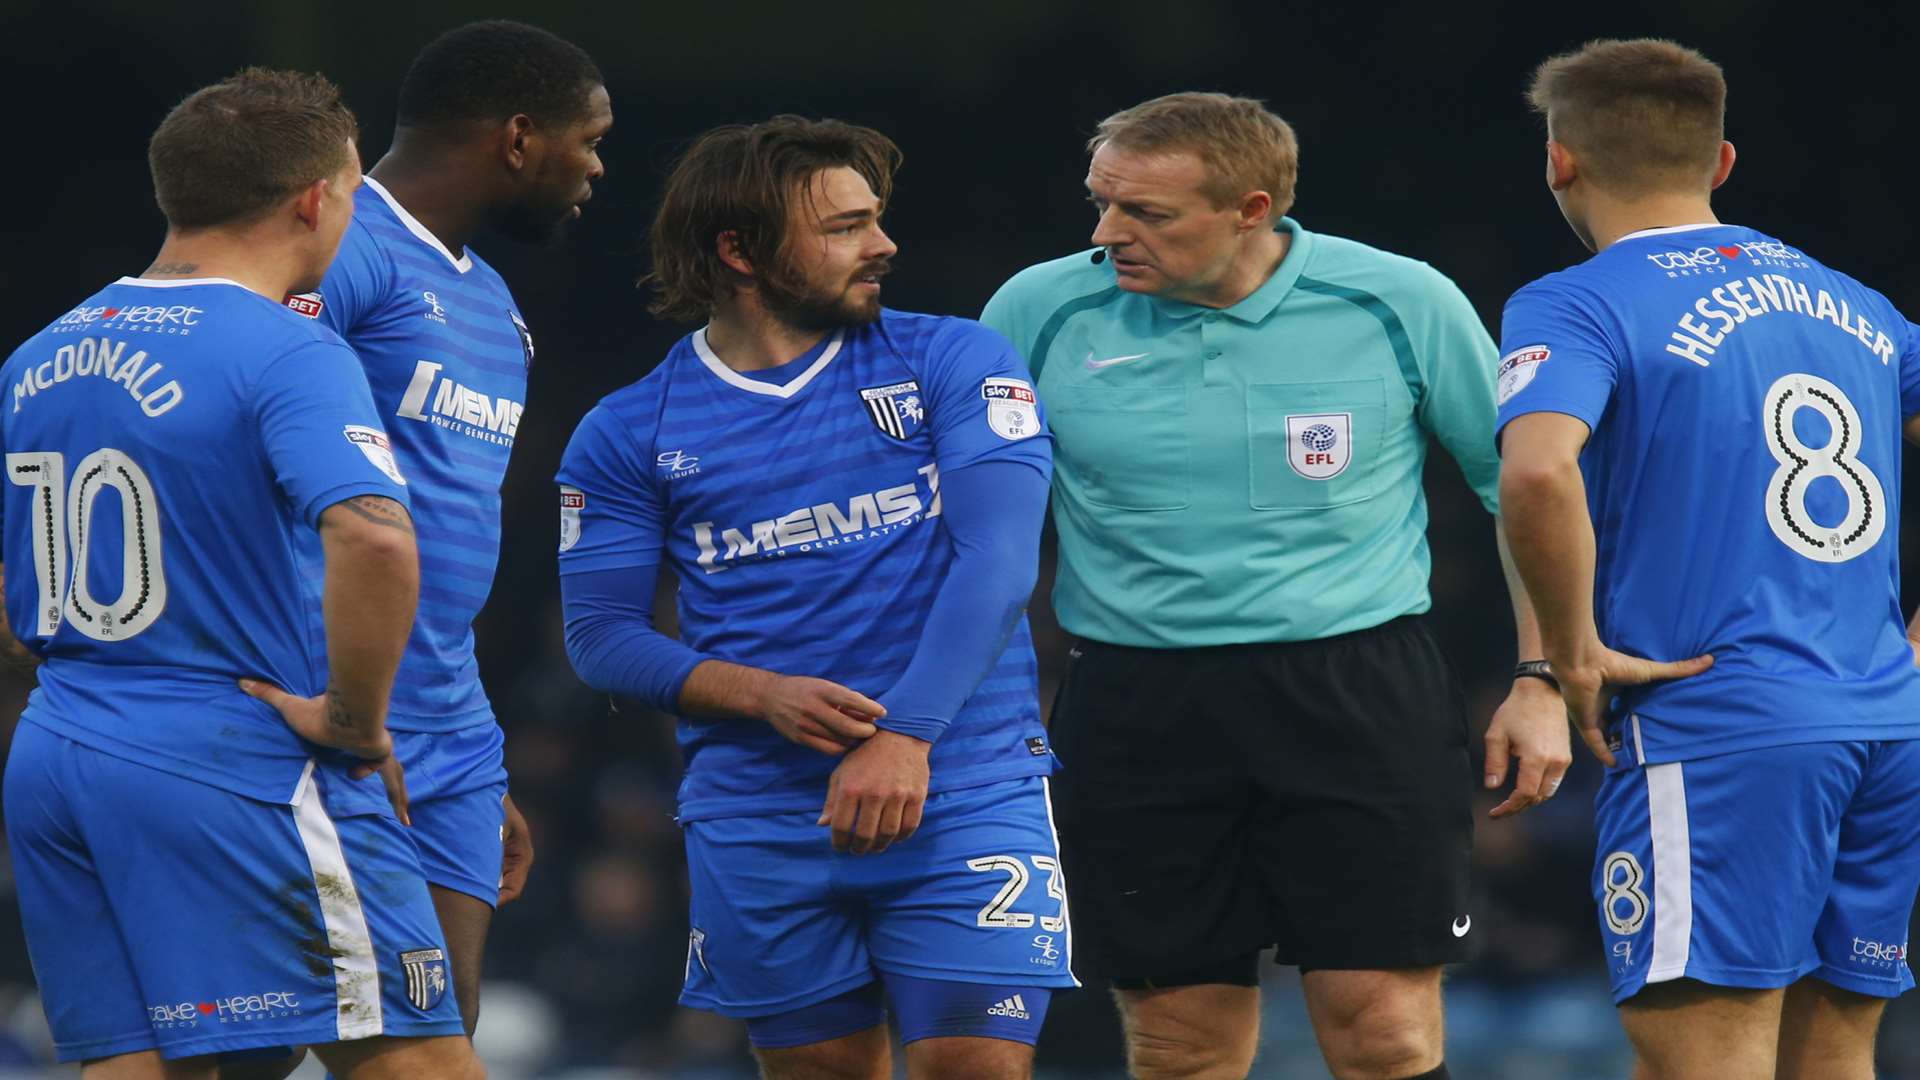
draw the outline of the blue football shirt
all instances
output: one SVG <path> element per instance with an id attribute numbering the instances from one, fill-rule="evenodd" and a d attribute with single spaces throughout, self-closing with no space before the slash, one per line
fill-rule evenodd
<path id="1" fill-rule="evenodd" d="M 740 374 L 723 365 L 699 332 L 681 340 L 649 376 L 607 397 L 580 422 L 561 466 L 561 573 L 670 566 L 679 578 L 679 626 L 687 645 L 708 656 L 788 674 L 826 678 L 881 700 L 906 669 L 953 554 L 940 522 L 939 475 L 978 461 L 1015 459 L 1050 469 L 1050 439 L 1022 362 L 1005 340 L 975 322 L 886 311 L 878 322 L 836 332 L 806 354 L 771 371 Z M 789 742 L 763 721 L 682 719 L 678 729 L 687 771 L 680 792 L 681 820 L 819 810 L 835 759 Z M 1037 665 L 1024 615 L 1000 658 L 930 751 L 931 791 L 956 789 L 1052 772 L 1037 703 Z"/>
<path id="2" fill-rule="evenodd" d="M 299 585 L 302 535 L 313 537 L 322 510 L 357 494 L 408 500 L 358 363 L 336 334 L 233 282 L 216 279 L 153 281 L 124 278 L 90 298 L 20 346 L 0 370 L 11 401 L 0 413 L 8 483 L 0 491 L 7 613 L 14 633 L 45 661 L 23 719 L 105 752 L 261 800 L 291 802 L 314 750 L 291 733 L 275 710 L 238 689 L 239 676 L 256 676 L 303 696 L 322 692 L 326 674 L 317 604 Z M 380 785 L 352 785 L 383 805 Z"/>
<path id="3" fill-rule="evenodd" d="M 500 537 L 500 490 L 522 413 L 534 345 L 502 277 L 468 249 L 456 257 L 370 176 L 356 195 L 355 218 L 318 293 L 289 298 L 288 305 L 338 331 L 357 354 L 412 490 L 421 572 L 419 611 L 394 688 L 389 725 L 394 730 L 446 732 L 494 722 L 474 657 L 473 621 L 488 597 L 497 566 Z"/>
<path id="4" fill-rule="evenodd" d="M 1716 665 L 1704 675 L 1627 692 L 1616 703 L 1620 740 L 1637 761 L 1657 763 L 1803 741 L 1920 738 L 1920 678 L 1904 633 L 1897 589 L 1902 420 L 1920 411 L 1920 333 L 1881 295 L 1775 238 L 1739 226 L 1707 225 L 1632 233 L 1583 264 L 1538 280 L 1511 297 L 1503 317 L 1499 423 L 1543 410 L 1575 416 L 1592 430 L 1580 460 L 1597 539 L 1595 612 L 1602 641 L 1623 652 L 1663 660 L 1713 653 Z"/>

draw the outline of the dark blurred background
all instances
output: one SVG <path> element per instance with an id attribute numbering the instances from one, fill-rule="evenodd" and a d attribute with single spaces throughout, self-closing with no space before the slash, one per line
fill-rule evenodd
<path id="1" fill-rule="evenodd" d="M 672 810 L 678 763 L 668 719 L 589 691 L 572 676 L 560 644 L 551 474 L 573 425 L 598 397 L 645 374 L 683 330 L 651 320 L 632 286 L 665 163 L 686 138 L 712 125 L 789 111 L 851 119 L 887 131 L 907 154 L 886 226 L 901 248 L 887 302 L 911 310 L 970 315 L 1017 268 L 1088 245 L 1082 141 L 1102 115 L 1166 91 L 1213 88 L 1261 97 L 1295 125 L 1304 151 L 1295 216 L 1307 226 L 1429 261 L 1460 284 L 1495 330 L 1503 298 L 1528 280 L 1585 257 L 1543 189 L 1542 129 L 1520 100 L 1533 64 L 1592 37 L 1666 35 L 1700 48 L 1725 66 L 1732 88 L 1728 129 L 1740 163 L 1717 203 L 1721 218 L 1767 230 L 1920 311 L 1920 272 L 1907 252 L 1915 171 L 1911 46 L 1920 36 L 1920 5 L 1793 4 L 1748 0 L 1563 5 L 1460 1 L 1446 5 L 971 1 L 967 3 L 456 3 L 448 0 L 216 3 L 0 0 L 9 201 L 0 265 L 0 341 L 9 349 L 113 277 L 145 268 L 163 235 L 143 159 L 148 133 L 179 97 L 248 63 L 321 70 L 343 85 L 360 116 L 369 163 L 387 147 L 397 84 L 414 51 L 438 32 L 473 18 L 511 16 L 538 23 L 589 48 L 605 70 L 617 120 L 603 153 L 609 171 L 570 242 L 552 251 L 476 243 L 513 286 L 540 348 L 506 493 L 502 566 L 478 631 L 482 670 L 506 733 L 515 796 L 534 826 L 539 859 L 525 899 L 500 911 L 492 941 L 480 1044 L 497 1077 L 751 1076 L 738 1025 L 674 1006 L 685 953 L 685 874 Z M 1450 1058 L 1457 1076 L 1530 1078 L 1626 1076 L 1625 1051 L 1607 996 L 1588 881 L 1595 766 L 1581 760 L 1556 801 L 1509 823 L 1481 823 L 1474 918 L 1484 951 L 1449 979 Z M 1504 691 L 1513 640 L 1489 522 L 1443 454 L 1431 464 L 1434 619 L 1469 687 L 1475 724 L 1482 725 Z M 0 867 L 0 1068 L 38 1076 L 48 1048 L 4 865 Z M 1040 1054 L 1043 1076 L 1119 1075 L 1117 1026 L 1103 992 L 1088 990 L 1058 1000 Z M 1269 970 L 1266 1045 L 1256 1076 L 1323 1076 L 1290 971 Z M 1920 1006 L 1896 1003 L 1881 1042 L 1884 1076 L 1920 1078 Z M 1066 647 L 1046 604 L 1046 574 L 1032 612 L 1048 700 Z M 27 687 L 0 683 L 0 729 L 10 730 Z M 1911 609 L 1916 535 L 1903 533 Z"/>

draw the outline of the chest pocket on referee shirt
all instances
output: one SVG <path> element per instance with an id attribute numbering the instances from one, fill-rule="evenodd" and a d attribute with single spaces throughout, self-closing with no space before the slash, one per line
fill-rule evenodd
<path id="1" fill-rule="evenodd" d="M 1332 508 L 1369 499 L 1376 493 L 1376 473 L 1383 442 L 1384 390 L 1380 377 L 1370 379 L 1248 385 L 1246 394 L 1250 506 L 1257 510 L 1304 510 Z"/>
<path id="2" fill-rule="evenodd" d="M 1068 384 L 1041 388 L 1056 438 L 1056 471 L 1064 472 L 1088 502 L 1105 507 L 1138 511 L 1179 510 L 1189 506 L 1189 449 L 1187 388 L 1140 386 L 1112 387 Z"/>

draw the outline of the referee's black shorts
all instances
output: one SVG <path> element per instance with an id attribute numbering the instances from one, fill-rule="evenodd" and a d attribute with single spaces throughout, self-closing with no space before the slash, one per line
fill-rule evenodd
<path id="1" fill-rule="evenodd" d="M 1254 984 L 1259 950 L 1274 944 L 1277 962 L 1308 968 L 1373 970 L 1433 966 L 1465 960 L 1469 949 L 1468 887 L 1473 779 L 1463 698 L 1449 664 L 1419 617 L 1406 617 L 1366 630 L 1312 642 L 1163 650 L 1084 642 L 1075 645 L 1051 718 L 1051 737 L 1065 767 L 1053 781 L 1079 973 L 1130 988 L 1208 983 Z"/>

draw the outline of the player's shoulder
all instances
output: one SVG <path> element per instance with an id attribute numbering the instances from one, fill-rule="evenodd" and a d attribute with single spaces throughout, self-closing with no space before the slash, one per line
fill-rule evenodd
<path id="1" fill-rule="evenodd" d="M 1101 255 L 1101 249 L 1093 248 L 1028 266 L 1011 276 L 996 292 L 992 303 L 999 305 L 1014 305 L 1027 312 L 1039 309 L 1051 310 L 1079 299 L 1117 289 L 1116 277 L 1110 265 Z"/>
<path id="2" fill-rule="evenodd" d="M 871 339 L 884 344 L 915 372 L 932 373 L 937 369 L 977 361 L 987 365 L 997 364 L 1013 347 L 1000 332 L 976 320 L 965 317 L 919 313 L 883 309 L 880 319 L 856 335 L 856 340 Z"/>

